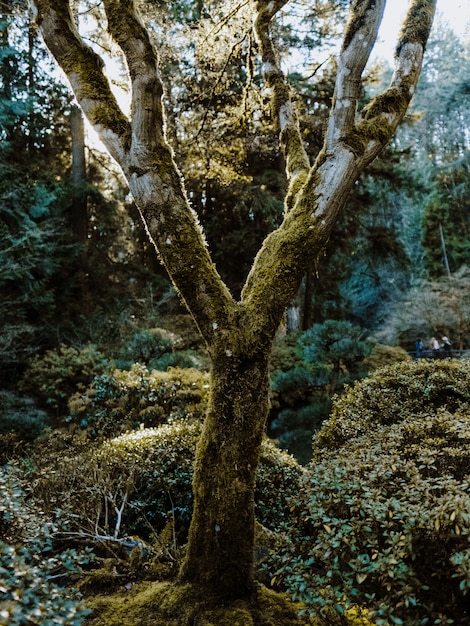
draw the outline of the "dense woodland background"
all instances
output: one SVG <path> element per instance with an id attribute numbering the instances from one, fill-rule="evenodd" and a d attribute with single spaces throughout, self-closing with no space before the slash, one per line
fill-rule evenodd
<path id="1" fill-rule="evenodd" d="M 97 442 L 133 429 L 203 415 L 207 360 L 201 340 L 157 258 L 117 170 L 84 127 L 81 114 L 39 39 L 25 4 L 20 0 L 0 5 L 0 464 L 26 455 L 47 432 L 83 432 Z M 455 349 L 470 348 L 470 57 L 467 44 L 438 19 L 428 46 L 422 76 L 408 116 L 390 145 L 359 181 L 317 267 L 310 268 L 278 334 L 272 361 L 272 406 L 268 433 L 305 465 L 312 459 L 311 436 L 329 415 L 333 395 L 387 363 L 406 359 L 418 338 L 449 336 Z M 251 116 L 255 103 L 267 100 L 251 50 L 252 42 L 245 23 L 211 14 L 205 3 L 180 1 L 161 7 L 152 24 L 157 33 L 168 10 L 174 22 L 173 45 L 167 47 L 161 61 L 164 76 L 172 76 L 172 89 L 167 92 L 168 129 L 191 201 L 200 218 L 218 270 L 234 294 L 238 294 L 262 240 L 281 220 L 285 193 L 282 158 L 267 117 Z M 303 15 L 303 29 L 294 29 L 287 19 L 279 24 L 282 50 L 296 94 L 304 138 L 313 155 L 321 145 L 333 87 L 335 29 L 348 2 L 329 0 Z M 184 33 L 202 18 L 207 20 L 207 51 L 185 48 Z M 369 71 L 365 97 L 374 93 L 392 70 L 379 59 Z M 89 23 L 91 39 L 95 38 L 93 1 L 81 17 Z M 292 51 L 308 60 L 306 74 L 299 72 Z M 146 536 L 140 517 L 128 530 Z M 95 45 L 106 48 L 110 42 L 95 40 Z M 316 74 L 315 89 L 307 76 Z M 119 88 L 119 58 L 115 81 Z"/>
<path id="2" fill-rule="evenodd" d="M 63 345 L 79 350 L 91 344 L 109 360 L 150 363 L 154 351 L 152 329 L 162 327 L 178 336 L 178 355 L 173 344 L 162 367 L 185 362 L 180 350 L 201 350 L 197 334 L 146 237 L 138 215 L 114 165 L 84 130 L 80 113 L 42 45 L 22 1 L 1 5 L 0 107 L 2 143 L 0 156 L 1 184 L 1 300 L 0 373 L 4 388 L 15 388 L 33 359 Z M 464 43 L 438 19 L 428 48 L 419 88 L 405 122 L 388 148 L 360 180 L 318 266 L 310 269 L 279 333 L 294 360 L 274 361 L 274 388 L 301 387 L 322 404 L 345 380 L 359 376 L 359 363 L 369 349 L 358 340 L 413 350 L 418 335 L 427 344 L 431 336 L 449 336 L 454 348 L 468 348 L 470 334 L 469 152 L 470 62 Z M 207 52 L 168 46 L 161 61 L 165 74 L 173 76 L 172 90 L 167 92 L 168 127 L 191 201 L 201 220 L 218 270 L 233 292 L 238 294 L 262 240 L 280 222 L 285 195 L 282 158 L 267 119 L 250 116 L 255 104 L 267 97 L 260 85 L 259 67 L 254 67 L 248 26 L 232 16 L 231 21 L 208 19 Z M 284 59 L 291 69 L 289 77 L 295 87 L 304 137 L 313 154 L 319 149 L 333 86 L 335 25 L 339 23 L 343 4 L 332 1 L 305 15 L 302 30 L 295 30 L 287 20 L 281 26 Z M 284 398 L 286 406 L 274 407 L 275 433 L 281 435 L 298 421 L 319 425 L 314 413 L 298 416 L 305 398 Z M 206 14 L 201 4 L 179 2 L 168 8 L 174 21 L 173 38 L 185 46 L 184 31 Z M 392 70 L 378 59 L 367 75 L 369 96 Z M 314 86 L 299 72 L 292 51 L 308 60 L 307 70 L 319 78 Z M 94 10 L 91 1 L 83 14 L 93 38 Z M 152 26 L 157 32 L 165 13 L 159 13 Z M 336 340 L 346 342 L 331 348 L 332 329 Z M 114 82 L 119 83 L 119 59 Z"/>

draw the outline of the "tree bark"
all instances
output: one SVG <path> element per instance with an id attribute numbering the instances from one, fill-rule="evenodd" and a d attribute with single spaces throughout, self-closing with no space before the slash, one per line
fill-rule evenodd
<path id="1" fill-rule="evenodd" d="M 71 218 L 72 228 L 75 240 L 82 244 L 86 243 L 88 234 L 88 215 L 86 185 L 86 171 L 85 138 L 84 123 L 81 109 L 76 106 L 72 106 L 70 112 L 70 125 L 72 144 L 72 212 Z"/>
<path id="2" fill-rule="evenodd" d="M 357 106 L 361 90 L 361 77 L 377 35 L 386 0 L 354 0 L 339 59 L 335 92 L 324 147 L 311 166 L 303 144 L 289 86 L 281 70 L 271 37 L 271 22 L 288 0 L 258 0 L 255 4 L 255 31 L 267 86 L 272 90 L 272 117 L 277 123 L 289 187 L 285 204 L 285 217 L 280 227 L 266 238 L 243 288 L 240 301 L 236 302 L 216 271 L 197 220 L 189 204 L 164 131 L 163 91 L 156 53 L 137 14 L 134 0 L 103 0 L 109 32 L 126 56 L 132 90 L 132 114 L 128 117 L 120 110 L 103 72 L 101 59 L 83 42 L 73 23 L 68 0 L 35 0 L 40 29 L 48 47 L 66 73 L 80 105 L 107 148 L 122 169 L 154 245 L 205 340 L 212 360 L 211 397 L 203 432 L 198 445 L 193 486 L 194 512 L 190 528 L 187 554 L 180 573 L 180 582 L 189 582 L 223 600 L 248 596 L 253 588 L 254 502 L 255 473 L 268 410 L 268 359 L 273 336 L 304 275 L 321 252 L 357 178 L 390 139 L 405 113 L 419 76 L 423 53 L 435 10 L 435 0 L 412 0 L 399 40 L 396 68 L 389 87 L 357 115 Z"/>
<path id="3" fill-rule="evenodd" d="M 194 506 L 186 557 L 180 572 L 180 581 L 194 583 L 227 600 L 249 596 L 253 590 L 254 579 L 253 560 L 254 532 L 254 504 L 255 476 L 268 410 L 268 366 L 269 346 L 265 346 L 255 357 L 232 353 L 228 347 L 217 352 L 212 361 L 211 397 L 203 431 L 197 449 L 193 480 Z"/>

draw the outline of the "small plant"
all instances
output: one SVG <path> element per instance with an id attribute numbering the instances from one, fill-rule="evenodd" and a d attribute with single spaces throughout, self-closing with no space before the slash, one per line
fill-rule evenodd
<path id="1" fill-rule="evenodd" d="M 40 498 L 45 511 L 52 512 L 59 507 L 67 508 L 70 530 L 87 533 L 90 537 L 97 534 L 109 536 L 139 536 L 152 543 L 169 523 L 175 523 L 174 529 L 179 541 L 184 543 L 192 513 L 192 478 L 196 444 L 202 427 L 201 421 L 180 421 L 153 429 L 143 429 L 121 435 L 74 456 L 69 453 L 60 460 L 53 453 L 46 464 L 43 453 L 37 463 L 42 463 L 34 475 L 36 497 Z M 256 513 L 258 521 L 272 532 L 279 529 L 283 520 L 289 517 L 289 498 L 297 492 L 302 469 L 293 458 L 266 441 L 263 445 L 256 492 Z"/>
<path id="2" fill-rule="evenodd" d="M 152 360 L 157 360 L 165 354 L 170 353 L 174 350 L 176 339 L 171 333 L 162 329 L 144 329 L 134 332 L 128 339 L 121 353 L 122 358 L 133 363 L 149 364 Z"/>
<path id="3" fill-rule="evenodd" d="M 37 408 L 34 404 L 31 398 L 21 396 L 12 392 L 6 391 L 0 391 L 0 435 L 6 443 L 7 435 L 15 434 L 17 439 L 26 442 L 31 442 L 44 432 L 49 424 L 49 418 L 46 412 Z"/>
<path id="4" fill-rule="evenodd" d="M 88 612 L 80 603 L 78 596 L 73 590 L 69 589 L 65 593 L 58 581 L 67 581 L 70 575 L 81 571 L 81 565 L 88 561 L 88 553 L 79 554 L 74 550 L 68 550 L 57 554 L 53 552 L 48 529 L 25 504 L 25 498 L 19 482 L 11 472 L 0 468 L 0 571 L 1 575 L 0 596 L 0 626 L 17 626 L 31 624 L 66 626 L 80 626 Z"/>

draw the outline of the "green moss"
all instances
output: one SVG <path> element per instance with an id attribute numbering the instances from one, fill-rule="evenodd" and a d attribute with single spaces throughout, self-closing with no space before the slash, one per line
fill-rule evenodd
<path id="1" fill-rule="evenodd" d="M 135 626 L 192 626 L 196 623 L 200 626 L 303 626 L 319 624 L 310 618 L 297 616 L 302 605 L 296 605 L 283 594 L 279 594 L 262 586 L 256 588 L 252 598 L 241 600 L 222 606 L 218 605 L 211 596 L 190 585 L 176 585 L 172 583 L 143 583 L 128 591 L 106 596 L 91 598 L 87 601 L 87 606 L 93 611 L 92 616 L 85 622 L 89 626 L 121 626 L 126 623 Z"/>
<path id="2" fill-rule="evenodd" d="M 293 207 L 297 198 L 299 192 L 305 184 L 308 176 L 308 170 L 304 169 L 296 175 L 292 177 L 285 200 L 286 211 L 290 211 Z"/>
<path id="3" fill-rule="evenodd" d="M 347 26 L 343 44 L 343 50 L 347 48 L 356 34 L 364 24 L 366 12 L 371 8 L 371 5 L 375 5 L 375 0 L 357 0 L 355 10 L 355 18 L 349 22 Z"/>
<path id="4" fill-rule="evenodd" d="M 403 28 L 400 33 L 396 53 L 399 54 L 403 46 L 409 42 L 421 44 L 425 49 L 435 10 L 435 2 L 432 0 L 416 0 L 411 7 Z"/>
<path id="5" fill-rule="evenodd" d="M 410 99 L 404 96 L 402 91 L 396 88 L 390 88 L 371 100 L 371 102 L 363 109 L 362 113 L 364 120 L 369 120 L 382 114 L 383 113 L 396 113 L 405 114 Z"/>

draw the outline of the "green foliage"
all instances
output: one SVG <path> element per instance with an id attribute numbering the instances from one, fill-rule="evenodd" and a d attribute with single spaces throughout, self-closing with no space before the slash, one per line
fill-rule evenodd
<path id="1" fill-rule="evenodd" d="M 38 460 L 39 467 L 35 476 L 36 494 L 46 511 L 53 511 L 58 507 L 65 507 L 68 512 L 70 529 L 85 529 L 94 534 L 97 527 L 103 535 L 113 534 L 116 529 L 117 517 L 114 510 L 124 505 L 118 533 L 124 535 L 137 535 L 157 543 L 159 535 L 171 521 L 175 523 L 175 532 L 181 541 L 185 540 L 192 512 L 192 477 L 196 443 L 202 427 L 200 422 L 177 421 L 154 429 L 145 429 L 127 433 L 74 455 L 72 451 L 58 459 L 55 452 L 41 451 Z M 302 469 L 292 458 L 267 441 L 263 444 L 256 491 L 256 517 L 266 528 L 275 531 L 289 515 L 289 498 L 297 492 Z"/>
<path id="2" fill-rule="evenodd" d="M 352 438 L 368 433 L 375 427 L 396 423 L 413 415 L 419 415 L 426 411 L 433 415 L 439 407 L 453 411 L 470 405 L 470 360 L 448 360 L 438 363 L 421 361 L 417 362 L 406 361 L 380 370 L 354 387 L 348 388 L 342 396 L 336 400 L 329 420 L 324 423 L 322 430 L 315 439 L 315 449 L 334 448 L 344 445 Z"/>
<path id="3" fill-rule="evenodd" d="M 285 448 L 304 464 L 311 459 L 310 439 L 313 433 L 318 430 L 322 422 L 328 415 L 331 404 L 331 396 L 341 388 L 344 384 L 365 374 L 364 359 L 370 354 L 372 347 L 371 342 L 363 340 L 361 329 L 346 321 L 328 320 L 322 324 L 315 324 L 312 328 L 296 337 L 296 343 L 292 346 L 292 338 L 288 337 L 283 351 L 278 340 L 276 349 L 278 370 L 273 373 L 271 381 L 273 392 L 273 407 L 270 434 L 277 439 L 281 447 Z M 281 357 L 285 357 L 285 363 L 282 362 Z"/>
<path id="4" fill-rule="evenodd" d="M 74 394 L 70 399 L 68 422 L 77 423 L 80 429 L 85 429 L 93 436 L 113 436 L 141 426 L 150 427 L 184 418 L 201 419 L 205 413 L 209 389 L 209 377 L 207 373 L 194 369 L 171 368 L 165 372 L 154 370 L 150 371 L 143 365 L 136 362 L 129 371 L 114 369 L 95 377 L 91 385 L 87 388 Z"/>
<path id="5" fill-rule="evenodd" d="M 62 344 L 57 349 L 49 350 L 45 354 L 34 357 L 19 384 L 20 389 L 27 392 L 36 397 L 43 406 L 48 406 L 60 411 L 64 411 L 68 399 L 76 390 L 89 384 L 95 375 L 103 370 L 106 365 L 103 355 L 92 344 L 80 349 Z"/>
<path id="6" fill-rule="evenodd" d="M 128 339 L 122 353 L 123 358 L 129 360 L 134 363 L 138 362 L 145 364 L 158 359 L 166 353 L 171 352 L 174 348 L 175 339 L 171 334 L 160 329 L 144 329 L 136 332 Z"/>
<path id="7" fill-rule="evenodd" d="M 466 619 L 470 578 L 468 539 L 470 531 L 470 487 L 467 479 L 470 462 L 470 362 L 451 362 L 405 363 L 387 368 L 347 390 L 334 404 L 332 415 L 315 438 L 313 459 L 295 502 L 296 524 L 292 527 L 288 544 L 275 557 L 278 568 L 276 579 L 296 600 L 305 602 L 312 614 L 325 615 L 332 610 L 340 614 L 353 602 L 371 609 L 373 621 L 379 625 L 457 624 Z"/>
<path id="8" fill-rule="evenodd" d="M 46 413 L 36 407 L 30 398 L 26 398 L 10 392 L 0 390 L 0 437 L 9 433 L 15 433 L 19 439 L 29 442 L 37 438 L 40 434 L 44 432 L 49 423 L 49 419 Z"/>
<path id="9" fill-rule="evenodd" d="M 330 366 L 331 370 L 329 384 L 335 390 L 346 382 L 361 375 L 361 364 L 365 357 L 370 354 L 372 347 L 371 342 L 363 339 L 363 330 L 347 321 L 335 320 L 327 320 L 323 323 L 314 325 L 300 337 L 299 342 L 303 349 L 304 358 L 307 363 L 322 363 Z"/>
<path id="10" fill-rule="evenodd" d="M 88 553 L 80 554 L 73 550 L 68 550 L 58 554 L 54 554 L 47 527 L 40 528 L 33 511 L 26 507 L 24 492 L 12 474 L 0 469 L 0 563 L 1 583 L 0 624 L 4 626 L 17 626 L 31 624 L 41 624 L 41 626 L 80 626 L 88 612 L 79 602 L 77 594 L 69 588 L 65 594 L 63 587 L 59 586 L 58 580 L 65 581 L 70 575 L 80 571 L 80 566 L 88 561 Z"/>
<path id="11" fill-rule="evenodd" d="M 319 430 L 323 421 L 327 417 L 332 403 L 327 399 L 321 398 L 313 398 L 309 404 L 296 409 L 285 409 L 280 412 L 271 424 L 272 431 L 281 433 L 277 436 L 277 441 L 280 447 L 289 451 L 302 464 L 307 464 L 311 459 L 311 451 L 309 443 L 311 439 L 312 434 Z"/>

